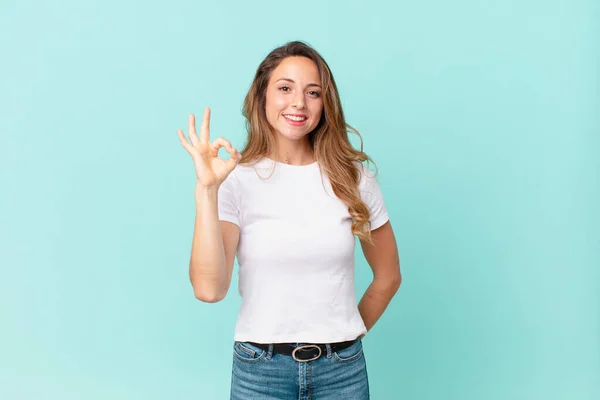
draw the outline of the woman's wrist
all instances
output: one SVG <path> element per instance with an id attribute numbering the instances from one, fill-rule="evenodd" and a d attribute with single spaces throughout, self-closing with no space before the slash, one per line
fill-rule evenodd
<path id="1" fill-rule="evenodd" d="M 204 197 L 209 196 L 216 195 L 218 192 L 219 187 L 217 186 L 212 186 L 206 187 L 199 184 L 197 184 L 195 188 L 194 192 L 197 198 L 199 197 L 204 198 Z"/>

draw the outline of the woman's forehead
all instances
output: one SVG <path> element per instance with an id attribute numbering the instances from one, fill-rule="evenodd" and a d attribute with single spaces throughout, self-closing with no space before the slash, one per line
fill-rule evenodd
<path id="1" fill-rule="evenodd" d="M 275 69 L 271 77 L 272 82 L 281 79 L 286 79 L 294 81 L 305 81 L 303 82 L 313 81 L 316 83 L 320 82 L 318 68 L 316 64 L 312 60 L 305 57 L 289 57 L 281 61 L 281 62 Z"/>

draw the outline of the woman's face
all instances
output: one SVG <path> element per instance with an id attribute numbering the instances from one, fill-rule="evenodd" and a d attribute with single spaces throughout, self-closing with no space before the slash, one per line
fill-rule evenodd
<path id="1" fill-rule="evenodd" d="M 285 58 L 273 71 L 266 92 L 266 113 L 268 122 L 279 134 L 293 140 L 301 139 L 313 130 L 318 124 L 322 115 L 323 105 L 321 94 L 320 78 L 317 66 L 313 61 L 305 57 L 294 57 Z"/>

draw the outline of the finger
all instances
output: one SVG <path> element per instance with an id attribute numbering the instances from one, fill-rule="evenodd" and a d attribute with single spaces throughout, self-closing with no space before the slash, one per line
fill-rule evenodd
<path id="1" fill-rule="evenodd" d="M 233 147 L 231 152 L 229 152 L 230 156 L 229 160 L 227 160 L 228 167 L 232 170 L 234 169 L 241 159 L 241 153 L 240 153 L 234 148 Z"/>
<path id="2" fill-rule="evenodd" d="M 188 120 L 188 128 L 190 140 L 192 144 L 193 145 L 194 145 L 198 144 L 199 140 L 196 132 L 195 123 L 195 118 L 194 114 L 190 114 Z"/>
<path id="3" fill-rule="evenodd" d="M 184 148 L 189 152 L 191 151 L 191 147 L 182 130 L 178 129 L 177 132 L 181 143 Z"/>
<path id="4" fill-rule="evenodd" d="M 213 156 L 217 157 L 218 151 L 221 147 L 224 147 L 230 156 L 226 162 L 228 166 L 232 169 L 238 164 L 241 159 L 241 154 L 233 147 L 229 141 L 221 137 L 212 142 L 211 147 L 213 152 Z"/>
<path id="5" fill-rule="evenodd" d="M 213 153 L 216 157 L 216 154 L 221 147 L 225 147 L 228 152 L 229 152 L 229 150 L 233 148 L 230 142 L 227 140 L 221 137 L 220 137 L 214 141 L 211 145 L 212 151 L 213 149 Z"/>
<path id="6" fill-rule="evenodd" d="M 209 143 L 210 137 L 210 108 L 206 107 L 204 111 L 201 128 L 200 135 L 200 141 L 204 143 Z"/>

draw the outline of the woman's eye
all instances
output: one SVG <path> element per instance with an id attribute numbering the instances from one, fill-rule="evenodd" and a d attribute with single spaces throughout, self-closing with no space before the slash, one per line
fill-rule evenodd
<path id="1" fill-rule="evenodd" d="M 288 91 L 290 88 L 286 86 L 282 86 L 281 88 L 280 86 L 280 90 L 284 91 Z"/>
<path id="2" fill-rule="evenodd" d="M 315 97 L 319 97 L 320 96 L 320 92 L 316 91 L 310 91 L 309 94 Z"/>

